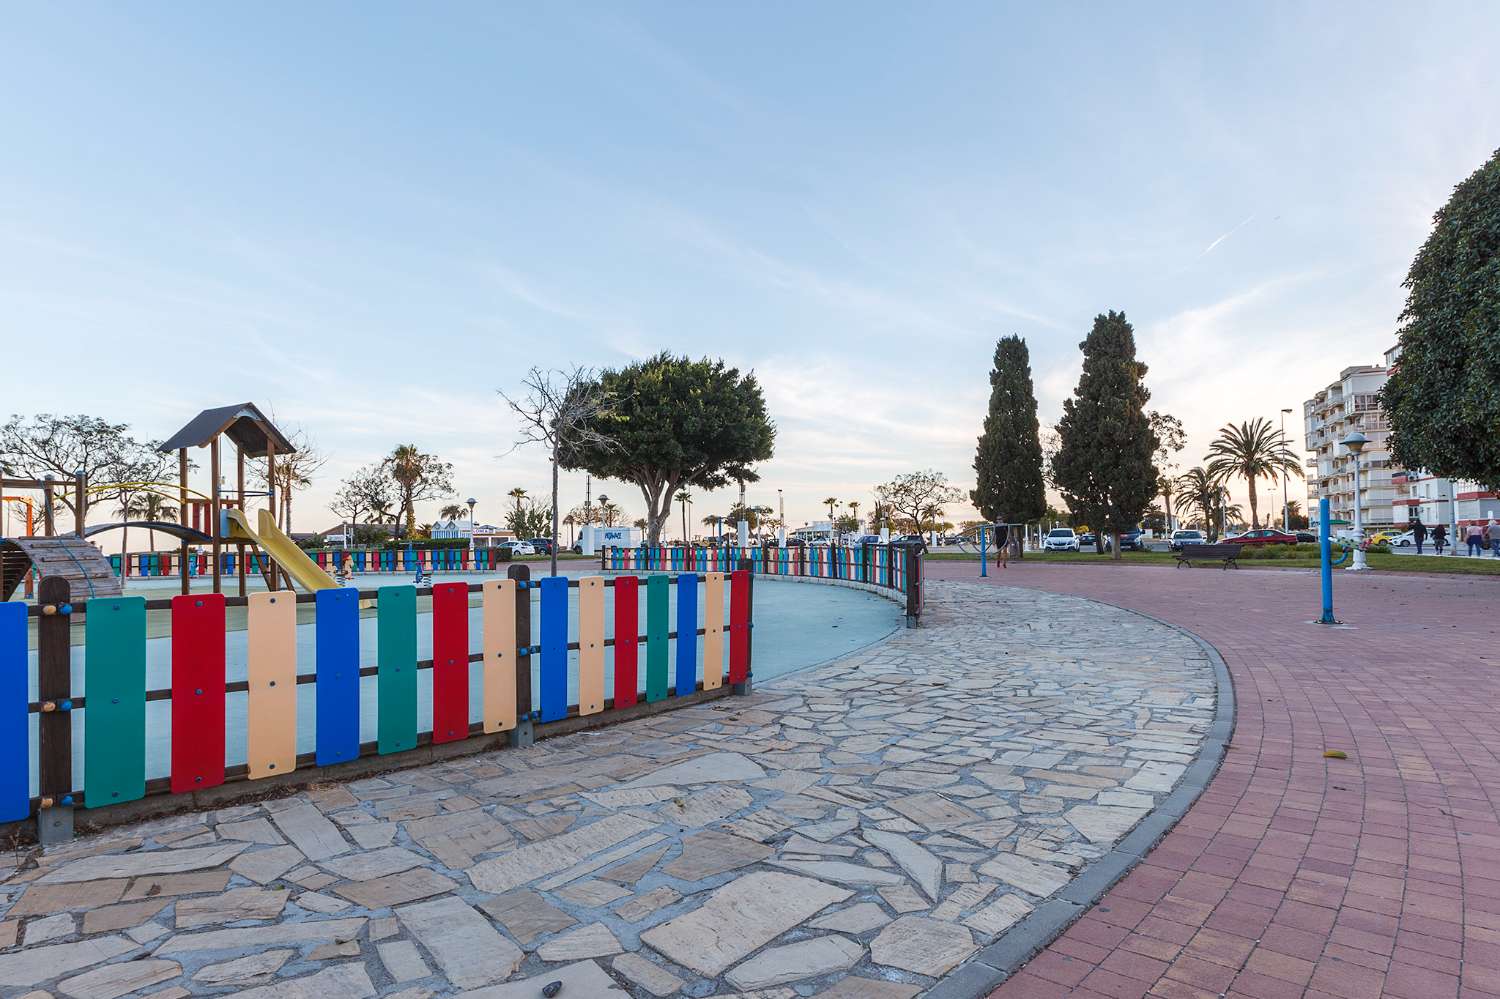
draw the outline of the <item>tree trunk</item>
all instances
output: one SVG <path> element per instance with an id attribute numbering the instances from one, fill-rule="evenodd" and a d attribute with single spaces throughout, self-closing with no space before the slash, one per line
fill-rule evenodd
<path id="1" fill-rule="evenodd" d="M 1246 475 L 1249 492 L 1249 503 L 1252 515 L 1252 529 L 1259 529 L 1257 502 L 1255 484 L 1255 476 Z"/>
<path id="2" fill-rule="evenodd" d="M 1172 525 L 1171 496 L 1169 493 L 1163 493 L 1165 517 L 1164 526 L 1165 532 L 1170 536 L 1173 529 Z"/>
<path id="3" fill-rule="evenodd" d="M 1112 556 L 1113 560 L 1118 561 L 1122 559 L 1121 542 L 1121 533 L 1117 531 L 1112 533 L 1113 544 L 1112 547 Z"/>

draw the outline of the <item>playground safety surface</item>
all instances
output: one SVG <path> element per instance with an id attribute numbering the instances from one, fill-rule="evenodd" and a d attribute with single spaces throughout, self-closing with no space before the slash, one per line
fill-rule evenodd
<path id="1" fill-rule="evenodd" d="M 1091 886 L 1189 773 L 1215 726 L 1219 683 L 1212 654 L 1186 633 L 1136 614 L 1073 597 L 965 582 L 930 583 L 924 625 L 815 668 L 758 683 L 754 693 L 539 744 L 433 764 L 268 801 L 127 826 L 0 869 L 0 991 L 105 999 L 137 993 L 171 997 L 238 990 L 257 999 L 473 994 L 488 999 L 535 996 L 552 980 L 569 996 L 903 997 L 951 994 L 1011 937 Z"/>

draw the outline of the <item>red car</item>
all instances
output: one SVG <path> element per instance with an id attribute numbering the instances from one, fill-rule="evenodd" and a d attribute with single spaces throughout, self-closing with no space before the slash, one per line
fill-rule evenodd
<path id="1" fill-rule="evenodd" d="M 1222 539 L 1222 543 L 1244 545 L 1269 544 L 1293 544 L 1297 543 L 1296 535 L 1273 529 L 1260 529 L 1246 532 L 1242 534 Z"/>

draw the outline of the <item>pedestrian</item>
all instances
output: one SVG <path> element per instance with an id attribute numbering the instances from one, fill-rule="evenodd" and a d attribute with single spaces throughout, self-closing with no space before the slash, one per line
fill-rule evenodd
<path id="1" fill-rule="evenodd" d="M 1410 529 L 1413 533 L 1418 555 L 1423 554 L 1423 547 L 1427 539 L 1428 533 L 1427 528 L 1418 517 L 1411 522 Z"/>
<path id="2" fill-rule="evenodd" d="M 1500 558 L 1500 524 L 1492 517 L 1487 524 L 1487 532 L 1493 557 Z"/>
<path id="3" fill-rule="evenodd" d="M 1476 557 L 1482 554 L 1484 543 L 1484 528 L 1477 521 L 1467 525 L 1465 536 L 1469 556 Z"/>
<path id="4" fill-rule="evenodd" d="M 1448 541 L 1446 527 L 1440 524 L 1434 527 L 1432 534 L 1432 538 L 1436 553 L 1439 557 L 1443 554 L 1443 550 Z"/>

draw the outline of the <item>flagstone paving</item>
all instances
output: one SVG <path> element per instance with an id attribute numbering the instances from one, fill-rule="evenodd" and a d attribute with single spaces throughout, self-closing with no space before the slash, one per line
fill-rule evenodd
<path id="1" fill-rule="evenodd" d="M 925 624 L 825 666 L 759 685 L 754 693 L 514 750 L 477 755 L 271 800 L 124 827 L 0 867 L 0 994 L 96 999 L 237 994 L 258 999 L 540 995 L 544 983 L 563 981 L 562 999 L 604 996 L 907 997 L 918 995 L 1070 881 L 1163 799 L 1196 753 L 1215 712 L 1214 672 L 1198 646 L 1183 634 L 1129 613 L 1069 596 L 941 581 L 930 585 Z"/>

